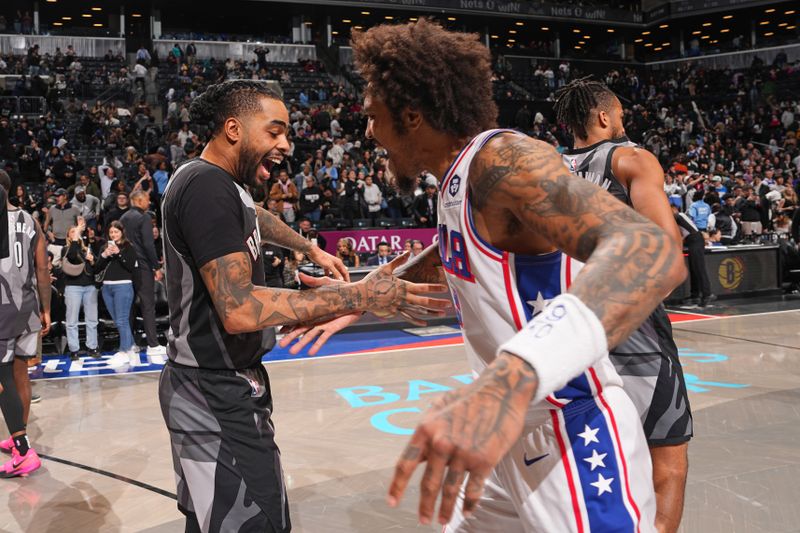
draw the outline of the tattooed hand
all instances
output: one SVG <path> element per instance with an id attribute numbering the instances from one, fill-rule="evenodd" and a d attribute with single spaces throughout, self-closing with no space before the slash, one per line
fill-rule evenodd
<path id="1" fill-rule="evenodd" d="M 427 462 L 421 483 L 419 518 L 424 525 L 431 522 L 439 492 L 442 496 L 438 519 L 441 524 L 449 523 L 459 490 L 465 478 L 469 476 L 465 489 L 464 512 L 467 516 L 474 511 L 481 495 L 486 477 L 519 437 L 522 431 L 525 413 L 537 387 L 538 380 L 532 367 L 518 357 L 502 353 L 473 383 L 449 392 L 438 400 L 424 416 L 396 465 L 394 476 L 388 492 L 388 504 L 394 508 L 402 497 L 409 480 L 419 463 Z"/>
<path id="2" fill-rule="evenodd" d="M 396 269 L 406 263 L 409 257 L 408 252 L 399 256 L 387 264 L 375 270 L 359 283 L 364 284 L 366 293 L 366 309 L 379 317 L 386 318 L 399 313 L 408 320 L 416 324 L 425 324 L 424 319 L 440 316 L 445 316 L 443 310 L 450 307 L 450 300 L 419 296 L 423 293 L 444 293 L 449 290 L 446 285 L 431 283 L 411 283 L 400 279 L 393 273 Z"/>

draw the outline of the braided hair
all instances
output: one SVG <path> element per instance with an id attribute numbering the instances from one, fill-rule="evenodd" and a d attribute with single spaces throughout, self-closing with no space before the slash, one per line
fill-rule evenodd
<path id="1" fill-rule="evenodd" d="M 264 97 L 278 100 L 282 100 L 281 96 L 264 81 L 236 79 L 227 81 L 209 86 L 207 90 L 194 100 L 190 107 L 190 115 L 193 121 L 199 124 L 209 125 L 213 133 L 218 133 L 226 120 L 231 117 L 238 117 L 246 113 L 254 113 L 261 110 L 260 99 Z"/>
<path id="2" fill-rule="evenodd" d="M 591 75 L 583 78 L 574 80 L 556 92 L 556 102 L 554 106 L 557 121 L 566 125 L 577 138 L 584 139 L 588 137 L 587 127 L 589 123 L 591 111 L 599 108 L 606 111 L 610 110 L 611 104 L 615 95 L 604 83 L 590 80 Z"/>

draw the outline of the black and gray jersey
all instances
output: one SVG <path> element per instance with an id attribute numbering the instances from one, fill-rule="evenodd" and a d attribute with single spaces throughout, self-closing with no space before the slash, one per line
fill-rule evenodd
<path id="1" fill-rule="evenodd" d="M 625 137 L 602 141 L 586 147 L 571 150 L 562 154 L 563 161 L 572 172 L 603 188 L 615 197 L 627 205 L 632 206 L 628 188 L 619 181 L 612 171 L 612 160 L 614 151 L 620 147 L 633 147 L 638 146 Z"/>
<path id="2" fill-rule="evenodd" d="M 26 333 L 41 329 L 36 271 L 34 257 L 38 239 L 42 237 L 37 233 L 35 221 L 30 214 L 20 209 L 8 209 L 6 215 L 7 229 L 3 240 L 7 239 L 8 255 L 0 260 L 0 339 L 10 339 Z"/>
<path id="3" fill-rule="evenodd" d="M 168 355 L 171 361 L 186 366 L 210 369 L 244 369 L 260 363 L 262 356 L 275 345 L 275 330 L 270 327 L 258 332 L 231 334 L 226 332 L 199 269 L 211 261 L 235 252 L 244 252 L 250 261 L 252 284 L 264 287 L 265 279 L 255 207 L 252 197 L 227 171 L 200 158 L 186 162 L 176 170 L 166 189 L 162 203 L 164 257 L 170 320 Z"/>

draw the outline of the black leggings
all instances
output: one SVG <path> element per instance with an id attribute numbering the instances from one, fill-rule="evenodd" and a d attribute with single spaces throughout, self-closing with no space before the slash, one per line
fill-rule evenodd
<path id="1" fill-rule="evenodd" d="M 0 383 L 3 389 L 0 395 L 0 409 L 6 421 L 10 434 L 26 431 L 23 416 L 23 408 L 14 379 L 13 362 L 0 364 Z"/>

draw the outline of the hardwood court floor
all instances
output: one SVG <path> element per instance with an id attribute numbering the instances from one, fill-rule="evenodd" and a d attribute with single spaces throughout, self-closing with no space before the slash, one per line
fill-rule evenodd
<path id="1" fill-rule="evenodd" d="M 468 372 L 461 345 L 293 361 L 267 365 L 273 385 L 278 443 L 282 450 L 295 532 L 372 532 L 439 531 L 439 527 L 418 527 L 415 511 L 418 492 L 412 488 L 400 508 L 392 511 L 383 502 L 391 467 L 408 437 L 391 433 L 411 428 L 423 408 L 445 388 L 458 386 Z M 690 447 L 690 476 L 682 531 L 696 533 L 800 531 L 800 310 L 777 313 L 675 323 L 675 331 L 690 389 L 696 436 Z M 183 532 L 183 524 L 171 495 L 175 490 L 168 440 L 157 402 L 157 372 L 55 380 L 36 380 L 35 390 L 44 400 L 34 406 L 29 430 L 37 450 L 48 456 L 42 469 L 27 479 L 0 480 L 0 532 Z"/>

